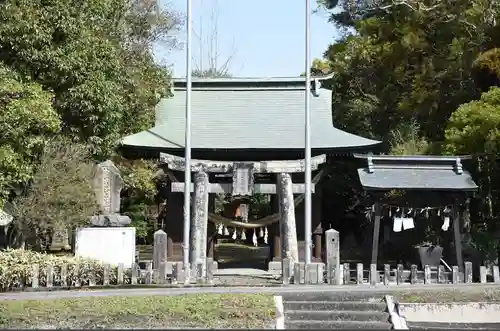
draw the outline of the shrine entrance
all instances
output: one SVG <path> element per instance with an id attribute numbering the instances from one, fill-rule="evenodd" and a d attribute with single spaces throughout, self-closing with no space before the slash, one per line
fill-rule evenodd
<path id="1" fill-rule="evenodd" d="M 211 228 L 212 232 L 208 233 L 209 247 L 213 249 L 213 254 L 210 254 L 218 264 L 219 269 L 240 268 L 250 268 L 254 269 L 267 270 L 268 262 L 271 254 L 270 245 L 269 229 L 272 225 L 269 226 L 265 225 L 259 228 L 241 228 L 231 227 L 223 223 L 214 223 L 209 219 L 209 229 Z M 214 213 L 227 219 L 253 225 L 257 224 L 260 218 L 272 214 L 271 201 L 276 202 L 275 195 L 255 193 L 252 197 L 234 197 L 230 194 L 213 194 L 215 198 L 215 208 Z"/>
<path id="2" fill-rule="evenodd" d="M 281 271 L 280 261 L 284 258 L 297 262 L 304 257 L 304 251 L 303 237 L 303 216 L 295 211 L 304 200 L 305 184 L 293 182 L 298 181 L 304 171 L 304 160 L 231 162 L 207 160 L 192 160 L 193 183 L 191 183 L 192 199 L 192 215 L 190 237 L 190 263 L 194 264 L 209 257 L 218 262 L 220 268 L 245 268 Z M 182 208 L 181 202 L 185 184 L 176 177 L 182 175 L 185 168 L 184 158 L 169 154 L 162 153 L 159 158 L 165 166 L 171 180 L 167 211 L 173 212 Z M 320 181 L 323 172 L 320 168 L 326 161 L 326 155 L 319 155 L 312 158 L 311 165 L 315 173 L 312 190 L 316 216 L 313 220 L 313 228 L 321 228 L 321 219 L 318 212 L 321 204 L 321 197 L 316 194 L 316 185 Z M 182 222 L 167 222 L 165 230 L 169 236 L 169 258 L 179 259 L 181 254 L 179 247 L 181 240 Z M 269 214 L 259 219 L 250 213 L 252 199 L 257 194 L 264 196 L 265 202 L 269 204 Z M 216 212 L 216 196 L 223 195 L 228 202 L 222 211 Z M 315 259 L 321 260 L 321 232 L 315 240 Z M 166 219 L 172 219 L 170 214 Z"/>

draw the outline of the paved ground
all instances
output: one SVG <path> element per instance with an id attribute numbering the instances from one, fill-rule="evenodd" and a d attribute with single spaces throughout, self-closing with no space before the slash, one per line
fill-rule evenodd
<path id="1" fill-rule="evenodd" d="M 98 297 L 127 296 L 165 295 L 166 296 L 191 294 L 196 293 L 274 293 L 279 294 L 299 292 L 305 294 L 321 293 L 325 294 L 356 293 L 356 294 L 377 295 L 377 296 L 399 291 L 435 291 L 459 289 L 464 292 L 491 289 L 500 289 L 500 284 L 472 284 L 468 285 L 462 284 L 458 286 L 434 284 L 436 285 L 415 285 L 393 286 L 376 286 L 376 287 L 353 285 L 354 286 L 308 285 L 296 285 L 273 287 L 208 287 L 176 288 L 129 288 L 94 290 L 53 291 L 47 292 L 32 292 L 0 293 L 0 300 L 54 299 L 59 298 L 72 298 L 100 296 Z"/>

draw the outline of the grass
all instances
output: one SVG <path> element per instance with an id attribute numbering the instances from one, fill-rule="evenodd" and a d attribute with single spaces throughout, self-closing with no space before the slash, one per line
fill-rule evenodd
<path id="1" fill-rule="evenodd" d="M 19 300 L 3 301 L 0 305 L 0 328 L 40 328 L 44 329 L 65 328 L 115 328 L 186 328 L 190 327 L 203 328 L 268 328 L 272 325 L 275 314 L 273 299 L 272 295 L 264 294 L 191 294 L 193 295 L 171 296 L 93 297 L 47 300 Z"/>
<path id="2" fill-rule="evenodd" d="M 395 299 L 401 303 L 443 303 L 466 302 L 500 302 L 500 288 L 484 288 L 478 287 L 476 288 L 465 288 L 461 289 L 457 288 L 453 289 L 445 289 L 437 291 L 397 291 L 392 294 L 395 298 Z"/>

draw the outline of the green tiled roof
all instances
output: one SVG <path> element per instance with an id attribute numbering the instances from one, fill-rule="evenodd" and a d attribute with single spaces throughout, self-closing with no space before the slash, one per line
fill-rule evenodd
<path id="1" fill-rule="evenodd" d="M 218 79 L 194 79 L 192 86 L 192 149 L 304 149 L 304 136 L 305 80 L 302 76 L 295 78 L 226 78 Z M 152 147 L 162 149 L 184 149 L 185 111 L 186 92 L 184 80 L 175 80 L 172 98 L 164 99 L 157 105 L 155 126 L 149 130 L 125 137 L 122 141 L 123 145 L 132 146 Z M 319 88 L 313 89 L 311 100 L 311 127 L 312 149 L 360 148 L 375 145 L 380 142 L 361 137 L 335 128 L 332 123 L 331 106 L 331 91 Z M 319 77 L 313 80 L 313 87 L 318 85 Z"/>
<path id="2" fill-rule="evenodd" d="M 363 158 L 368 160 L 368 167 L 358 169 L 358 173 L 361 184 L 367 190 L 390 190 L 394 189 L 448 191 L 476 191 L 478 187 L 469 172 L 463 169 L 462 161 L 471 159 L 471 156 L 413 156 L 409 155 L 401 156 L 379 155 L 376 156 L 370 155 L 355 154 L 355 158 Z"/>

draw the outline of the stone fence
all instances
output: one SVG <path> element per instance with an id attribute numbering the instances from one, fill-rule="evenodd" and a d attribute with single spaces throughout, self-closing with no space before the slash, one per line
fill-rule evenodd
<path id="1" fill-rule="evenodd" d="M 398 265 L 395 269 L 391 269 L 389 265 L 384 265 L 383 270 L 377 270 L 376 265 L 371 264 L 367 270 L 360 262 L 352 269 L 349 263 L 342 264 L 337 270 L 333 264 L 313 263 L 307 265 L 302 262 L 292 264 L 286 258 L 283 262 L 283 270 L 282 279 L 283 285 L 299 284 L 318 285 L 352 285 L 367 286 L 425 284 L 473 284 L 473 269 L 471 261 L 465 263 L 462 273 L 457 265 L 452 267 L 450 271 L 441 266 L 434 268 L 426 265 L 421 271 L 413 264 L 409 270 L 405 270 L 402 265 Z M 190 277 L 186 278 L 182 262 L 166 263 L 161 263 L 158 269 L 153 269 L 153 262 L 146 262 L 146 269 L 140 269 L 138 264 L 126 269 L 121 263 L 116 267 L 108 264 L 104 264 L 104 270 L 97 272 L 90 270 L 86 271 L 85 281 L 70 281 L 67 276 L 67 266 L 48 266 L 41 270 L 38 265 L 34 265 L 30 281 L 23 282 L 23 288 L 70 288 L 124 285 L 177 285 L 181 286 L 214 285 L 214 274 L 217 264 L 211 259 L 207 259 L 207 266 L 200 263 L 190 270 Z M 485 284 L 500 283 L 499 266 L 488 268 L 482 265 L 479 269 L 479 282 Z"/>
<path id="2" fill-rule="evenodd" d="M 465 262 L 462 270 L 457 266 L 453 266 L 447 270 L 443 265 L 436 267 L 432 267 L 428 265 L 424 266 L 423 270 L 419 270 L 417 265 L 411 265 L 409 270 L 405 269 L 400 263 L 395 269 L 391 269 L 390 264 L 385 264 L 382 270 L 377 270 L 377 265 L 371 263 L 367 270 L 362 263 L 357 263 L 355 268 L 351 270 L 351 264 L 345 263 L 337 266 L 334 260 L 327 264 L 319 263 L 312 263 L 307 265 L 303 262 L 293 263 L 284 258 L 282 266 L 282 276 L 283 284 L 317 284 L 344 285 L 394 285 L 417 284 L 468 284 L 473 283 L 473 266 L 471 262 Z M 479 282 L 484 284 L 489 283 L 500 283 L 500 277 L 499 266 L 485 267 L 487 266 L 479 266 Z"/>
<path id="3" fill-rule="evenodd" d="M 153 261 L 147 262 L 146 269 L 140 269 L 138 264 L 134 264 L 131 268 L 126 268 L 121 263 L 116 266 L 105 264 L 103 269 L 98 272 L 91 270 L 86 270 L 85 280 L 80 279 L 74 280 L 70 280 L 68 276 L 68 265 L 50 265 L 41 270 L 38 265 L 34 265 L 30 280 L 24 280 L 18 283 L 23 284 L 20 288 L 71 288 L 122 285 L 178 285 L 213 285 L 213 273 L 216 266 L 212 259 L 207 259 L 207 265 L 205 266 L 201 263 L 197 264 L 190 272 L 190 277 L 186 278 L 182 262 L 175 263 L 171 263 L 169 272 L 169 264 L 165 263 L 161 263 L 158 269 L 153 269 Z"/>

